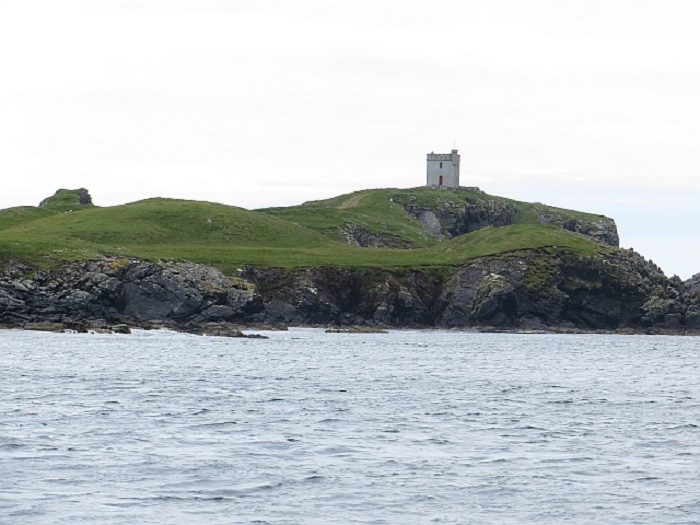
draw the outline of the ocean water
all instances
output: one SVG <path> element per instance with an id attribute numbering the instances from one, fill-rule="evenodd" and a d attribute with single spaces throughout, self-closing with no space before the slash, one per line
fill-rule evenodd
<path id="1" fill-rule="evenodd" d="M 313 328 L 268 333 L 269 340 L 215 338 L 157 331 L 120 335 L 53 334 L 17 331 L 0 331 L 0 524 L 428 524 L 700 524 L 700 338 L 590 335 L 492 334 L 438 331 L 392 331 L 388 334 L 328 334 Z"/>

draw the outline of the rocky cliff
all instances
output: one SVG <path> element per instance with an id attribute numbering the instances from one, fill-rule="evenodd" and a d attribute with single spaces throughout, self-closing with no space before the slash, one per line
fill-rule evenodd
<path id="1" fill-rule="evenodd" d="M 615 247 L 619 247 L 619 237 L 614 220 L 603 216 L 581 214 L 577 217 L 572 217 L 570 212 L 565 213 L 557 208 L 537 204 L 529 205 L 524 209 L 525 203 L 500 199 L 493 199 L 483 196 L 477 199 L 457 195 L 451 192 L 428 203 L 419 201 L 415 195 L 396 195 L 393 200 L 402 204 L 405 210 L 419 221 L 425 230 L 440 238 L 453 237 L 485 228 L 515 224 L 517 215 L 526 213 L 531 216 L 529 220 L 534 223 L 557 226 L 567 230 L 579 233 L 596 241 Z M 477 193 L 481 193 L 477 187 L 472 189 Z"/>
<path id="2" fill-rule="evenodd" d="M 700 299 L 696 284 L 667 278 L 657 267 L 629 249 L 586 257 L 549 250 L 540 250 L 479 259 L 470 264 L 456 267 L 394 271 L 375 269 L 323 267 L 288 269 L 242 268 L 237 276 L 227 276 L 212 267 L 189 263 L 156 263 L 133 259 L 108 258 L 70 263 L 44 272 L 20 264 L 7 264 L 0 273 L 0 324 L 16 327 L 46 322 L 70 327 L 81 323 L 127 324 L 133 326 L 200 326 L 208 323 L 314 325 L 370 325 L 406 327 L 597 330 L 634 330 L 679 332 L 700 330 Z"/>
<path id="3" fill-rule="evenodd" d="M 164 324 L 170 325 L 219 321 L 245 322 L 250 315 L 264 308 L 254 286 L 238 278 L 227 277 L 212 267 L 187 263 L 166 263 L 158 264 L 131 259 L 105 258 L 101 260 L 72 263 L 47 271 L 35 272 L 29 267 L 18 265 L 8 266 L 0 276 L 0 323 L 11 325 L 42 322 L 74 324 L 83 322 L 122 323 L 133 325 Z"/>

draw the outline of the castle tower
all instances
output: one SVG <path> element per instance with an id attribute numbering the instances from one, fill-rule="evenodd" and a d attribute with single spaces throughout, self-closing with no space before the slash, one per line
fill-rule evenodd
<path id="1" fill-rule="evenodd" d="M 459 188 L 460 184 L 459 178 L 460 166 L 460 156 L 457 149 L 453 149 L 450 154 L 439 154 L 431 153 L 427 155 L 427 186 L 433 186 L 455 188 Z"/>

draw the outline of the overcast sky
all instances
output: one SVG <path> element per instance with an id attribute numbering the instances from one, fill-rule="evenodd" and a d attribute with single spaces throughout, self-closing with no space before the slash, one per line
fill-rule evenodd
<path id="1" fill-rule="evenodd" d="M 88 187 L 97 206 L 110 206 L 155 196 L 207 200 L 249 208 L 296 204 L 367 188 L 424 185 L 427 152 L 448 152 L 456 145 L 462 157 L 461 183 L 496 195 L 604 214 L 616 219 L 623 247 L 631 247 L 658 263 L 667 274 L 687 278 L 700 271 L 700 4 L 697 0 L 390 0 L 0 0 L 0 208 L 37 203 L 59 188 Z"/>

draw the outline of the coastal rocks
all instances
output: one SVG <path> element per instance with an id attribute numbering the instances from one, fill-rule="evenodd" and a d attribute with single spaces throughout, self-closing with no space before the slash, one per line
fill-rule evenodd
<path id="1" fill-rule="evenodd" d="M 114 325 L 83 323 L 59 323 L 37 322 L 35 323 L 25 323 L 21 328 L 25 330 L 29 330 L 51 332 L 65 332 L 89 334 L 131 334 L 131 329 L 128 325 L 122 324 Z"/>
<path id="2" fill-rule="evenodd" d="M 444 285 L 439 301 L 441 306 L 437 324 L 444 327 L 467 327 L 482 324 L 489 326 L 514 326 L 518 324 L 518 296 L 523 284 L 526 266 L 523 260 L 483 260 L 467 267 L 457 269 L 452 277 Z"/>
<path id="3" fill-rule="evenodd" d="M 243 269 L 242 276 L 250 282 L 256 283 L 265 308 L 250 318 L 255 322 L 316 325 L 359 325 L 430 326 L 433 318 L 432 309 L 440 288 L 440 280 L 418 271 L 393 272 L 377 269 L 323 267 L 288 270 L 248 267 Z"/>
<path id="4" fill-rule="evenodd" d="M 700 274 L 695 274 L 695 275 L 683 283 L 682 282 L 682 287 L 688 306 L 685 315 L 685 323 L 686 329 L 700 331 Z"/>
<path id="5" fill-rule="evenodd" d="M 682 284 L 686 292 L 693 295 L 693 296 L 700 299 L 700 273 L 693 276 Z"/>
<path id="6" fill-rule="evenodd" d="M 260 286 L 264 309 L 254 317 L 255 321 L 314 325 L 473 328 L 484 327 L 538 329 L 550 328 L 588 330 L 653 329 L 675 332 L 685 330 L 686 320 L 700 319 L 687 305 L 680 281 L 666 278 L 661 270 L 632 251 L 621 250 L 607 254 L 584 257 L 573 254 L 538 250 L 522 254 L 478 259 L 467 265 L 431 275 L 416 270 L 401 272 L 373 269 L 310 268 L 291 270 L 244 268 L 244 278 Z"/>
<path id="7" fill-rule="evenodd" d="M 230 321 L 243 319 L 248 313 L 256 311 L 261 305 L 253 287 L 249 287 L 245 282 L 224 276 L 221 272 L 211 267 L 189 263 L 149 264 L 141 263 L 127 266 L 121 274 L 121 285 L 117 300 L 119 311 L 128 317 L 144 322 L 165 320 L 179 323 L 186 322 Z"/>
<path id="8" fill-rule="evenodd" d="M 129 259 L 105 258 L 101 260 L 72 263 L 47 271 L 34 273 L 29 269 L 18 266 L 7 268 L 0 276 L 0 323 L 13 326 L 37 322 L 79 324 L 86 321 L 118 324 L 122 323 L 136 326 L 154 324 L 164 325 L 191 322 L 199 323 L 224 320 L 230 322 L 246 319 L 249 315 L 262 309 L 262 303 L 253 286 L 240 279 L 225 276 L 218 270 L 207 266 L 188 263 L 153 263 Z"/>
<path id="9" fill-rule="evenodd" d="M 352 326 L 347 328 L 330 328 L 325 330 L 325 333 L 348 334 L 386 334 L 390 332 L 384 329 L 375 327 L 359 326 Z"/>
<path id="10" fill-rule="evenodd" d="M 240 337 L 240 326 L 277 326 L 292 325 L 379 328 L 386 327 L 593 330 L 627 330 L 666 333 L 700 332 L 700 291 L 695 280 L 683 283 L 676 277 L 668 279 L 658 267 L 631 250 L 615 250 L 588 256 L 552 249 L 541 249 L 481 258 L 459 267 L 395 270 L 368 268 L 313 267 L 292 269 L 244 267 L 231 277 L 212 267 L 192 263 L 154 262 L 112 257 L 66 265 L 43 272 L 20 265 L 6 265 L 0 272 L 0 325 L 76 331 L 125 330 L 131 327 L 167 327 L 192 333 Z"/>
<path id="11" fill-rule="evenodd" d="M 268 337 L 260 334 L 245 334 L 238 326 L 227 323 L 221 323 L 210 322 L 201 324 L 189 324 L 177 327 L 178 331 L 197 335 L 236 338 L 261 339 L 269 339 Z"/>
<path id="12" fill-rule="evenodd" d="M 552 254 L 543 250 L 520 256 L 481 259 L 468 266 L 458 269 L 442 288 L 437 325 L 447 327 L 474 327 L 485 326 L 535 329 L 549 327 L 590 330 L 651 329 L 678 331 L 685 329 L 686 303 L 679 289 L 680 283 L 668 278 L 654 265 L 633 252 L 622 250 L 611 254 L 582 257 L 571 254 Z"/>

